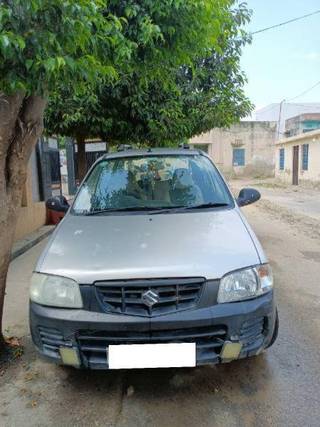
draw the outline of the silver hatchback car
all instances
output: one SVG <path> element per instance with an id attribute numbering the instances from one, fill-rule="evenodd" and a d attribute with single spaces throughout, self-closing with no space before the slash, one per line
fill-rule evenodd
<path id="1" fill-rule="evenodd" d="M 225 362 L 258 354 L 273 344 L 277 336 L 278 318 L 274 297 L 272 272 L 267 259 L 255 235 L 239 208 L 258 200 L 261 195 L 254 189 L 243 189 L 237 199 L 233 197 L 224 180 L 208 156 L 200 150 L 182 149 L 170 149 L 124 150 L 108 154 L 98 160 L 89 171 L 65 217 L 56 229 L 39 260 L 32 278 L 30 293 L 30 324 L 34 344 L 42 355 L 56 362 L 81 368 L 106 369 L 168 367 L 192 366 Z"/>

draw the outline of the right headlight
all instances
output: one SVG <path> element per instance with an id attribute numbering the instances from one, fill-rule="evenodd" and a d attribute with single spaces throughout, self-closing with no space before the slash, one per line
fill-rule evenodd
<path id="1" fill-rule="evenodd" d="M 71 279 L 59 276 L 39 273 L 33 273 L 31 281 L 30 292 L 30 297 L 31 301 L 47 306 L 69 308 L 82 308 L 83 306 L 80 290 L 78 283 Z"/>
<path id="2" fill-rule="evenodd" d="M 221 279 L 218 294 L 218 303 L 223 303 L 239 301 L 253 298 L 270 291 L 273 287 L 273 277 L 271 268 L 269 264 L 264 264 L 262 265 L 256 266 L 232 272 L 226 275 Z"/>

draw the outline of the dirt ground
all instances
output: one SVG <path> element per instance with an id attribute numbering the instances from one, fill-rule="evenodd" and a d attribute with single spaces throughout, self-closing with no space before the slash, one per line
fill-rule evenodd
<path id="1" fill-rule="evenodd" d="M 244 210 L 268 255 L 274 270 L 276 285 L 276 293 L 280 317 L 280 335 L 274 346 L 261 356 L 224 365 L 191 369 L 177 369 L 97 372 L 78 371 L 49 364 L 38 358 L 32 346 L 28 330 L 27 309 L 28 282 L 34 263 L 42 248 L 42 243 L 15 260 L 11 266 L 5 317 L 9 332 L 24 337 L 25 353 L 21 358 L 0 374 L 0 426 L 125 426 L 260 426 L 319 426 L 320 410 L 320 281 L 320 251 L 319 224 L 308 221 L 305 217 L 268 207 L 264 201 Z"/>
<path id="2" fill-rule="evenodd" d="M 260 191 L 263 201 L 267 201 L 275 207 L 279 206 L 290 211 L 295 214 L 309 217 L 318 221 L 320 221 L 320 189 L 301 185 L 295 186 L 286 184 L 274 178 L 268 178 L 266 179 L 238 179 L 230 181 L 231 187 L 232 187 L 238 190 L 245 187 L 253 187 Z"/>

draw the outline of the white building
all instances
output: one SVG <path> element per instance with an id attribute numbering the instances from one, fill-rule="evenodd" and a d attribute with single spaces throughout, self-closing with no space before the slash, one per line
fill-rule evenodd
<path id="1" fill-rule="evenodd" d="M 307 183 L 320 184 L 320 130 L 317 130 L 277 141 L 275 148 L 276 152 L 276 164 L 275 173 L 276 177 L 285 182 L 290 184 L 297 185 L 300 183 Z"/>

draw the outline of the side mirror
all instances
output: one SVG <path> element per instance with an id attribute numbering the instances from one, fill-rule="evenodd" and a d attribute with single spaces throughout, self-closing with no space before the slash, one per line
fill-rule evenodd
<path id="1" fill-rule="evenodd" d="M 256 202 L 257 201 L 261 198 L 261 196 L 260 192 L 252 188 L 245 188 L 241 190 L 237 199 L 238 206 L 241 207 L 249 205 Z"/>
<path id="2" fill-rule="evenodd" d="M 57 196 L 49 198 L 46 202 L 46 205 L 47 209 L 53 211 L 57 212 L 61 212 L 66 213 L 69 208 L 69 204 L 67 200 L 64 196 Z"/>

